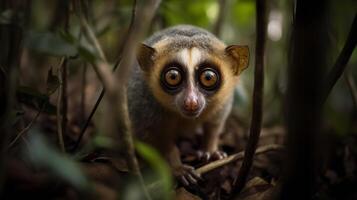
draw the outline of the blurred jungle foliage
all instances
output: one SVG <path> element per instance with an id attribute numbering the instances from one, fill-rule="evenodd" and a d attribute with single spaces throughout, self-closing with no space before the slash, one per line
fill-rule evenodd
<path id="1" fill-rule="evenodd" d="M 269 10 L 270 8 L 268 27 L 267 61 L 265 95 L 265 111 L 264 122 L 268 125 L 281 122 L 282 96 L 286 88 L 284 77 L 287 63 L 287 48 L 292 19 L 293 4 L 280 0 L 269 1 Z M 249 0 L 227 0 L 220 38 L 228 44 L 236 44 L 249 45 L 251 52 L 250 66 L 242 76 L 242 84 L 237 87 L 237 106 L 240 111 L 239 115 L 248 123 L 251 106 L 252 87 L 253 83 L 252 77 L 254 65 L 255 17 L 255 1 Z M 27 47 L 50 56 L 46 59 L 52 59 L 56 56 L 73 55 L 77 52 L 70 44 L 62 42 L 69 39 L 63 35 L 63 28 L 58 26 L 53 20 L 57 5 L 54 1 L 33 0 L 30 17 L 26 26 Z M 130 23 L 132 0 L 109 0 L 107 1 L 90 1 L 89 18 L 95 29 L 98 37 L 109 60 L 114 63 L 118 56 L 118 48 L 124 33 Z M 219 13 L 219 1 L 213 0 L 164 0 L 161 5 L 148 35 L 164 28 L 179 24 L 192 24 L 212 31 Z M 326 68 L 331 68 L 346 39 L 357 5 L 354 0 L 330 1 L 329 37 L 331 44 L 329 64 Z M 326 111 L 334 128 L 338 133 L 343 134 L 350 125 L 348 119 L 355 109 L 350 93 L 345 81 L 341 80 L 333 91 L 327 104 Z M 78 23 L 71 23 L 70 30 L 74 35 L 78 34 L 80 28 Z M 355 51 L 348 65 L 352 66 L 357 64 L 357 55 Z M 73 62 L 69 70 L 78 71 L 78 62 Z M 45 82 L 45 77 L 38 79 L 28 77 L 27 79 L 38 82 Z M 351 67 L 346 68 L 355 77 L 357 72 Z M 46 62 L 42 56 L 40 62 Z M 74 17 L 70 21 L 77 21 Z M 89 48 L 88 44 L 82 44 Z M 34 85 L 45 85 L 39 83 Z M 37 77 L 37 73 L 32 73 Z"/>
<path id="2" fill-rule="evenodd" d="M 79 160 L 87 158 L 88 149 L 112 145 L 110 141 L 100 135 L 101 127 L 105 126 L 100 119 L 100 113 L 96 115 L 94 123 L 89 128 L 92 138 L 86 137 L 81 151 L 75 155 L 65 156 L 53 150 L 53 146 L 57 146 L 55 121 L 56 105 L 59 82 L 56 69 L 62 57 L 66 56 L 70 58 L 68 70 L 68 89 L 69 107 L 68 112 L 70 135 L 65 135 L 65 141 L 71 141 L 66 144 L 69 148 L 78 136 L 80 128 L 89 113 L 99 94 L 101 86 L 91 67 L 86 63 L 98 57 L 97 53 L 93 47 L 82 35 L 76 11 L 71 9 L 68 27 L 57 20 L 65 14 L 59 9 L 60 1 L 31 0 L 26 12 L 16 13 L 12 10 L 1 10 L 0 17 L 0 24 L 4 25 L 9 23 L 9 19 L 16 15 L 20 18 L 19 22 L 24 32 L 23 49 L 21 55 L 19 85 L 17 89 L 19 99 L 26 107 L 19 107 L 12 116 L 13 124 L 20 123 L 23 128 L 35 115 L 38 110 L 51 116 L 39 119 L 37 125 L 42 129 L 35 129 L 28 132 L 26 137 L 35 136 L 27 142 L 20 142 L 27 145 L 30 161 L 53 172 L 56 176 L 60 177 L 81 190 L 87 188 L 93 187 L 81 173 L 78 165 L 71 160 Z M 264 127 L 281 126 L 284 122 L 284 95 L 286 91 L 286 76 L 289 40 L 294 6 L 292 1 L 278 0 L 268 0 L 269 9 L 268 20 L 264 98 Z M 255 0 L 226 0 L 219 37 L 228 44 L 249 45 L 251 51 L 250 66 L 241 76 L 241 80 L 236 90 L 234 112 L 238 115 L 244 128 L 249 127 L 252 105 L 253 77 L 256 30 Z M 133 0 L 94 0 L 88 1 L 85 14 L 99 41 L 109 62 L 113 65 L 118 60 L 119 48 L 125 33 L 130 23 Z M 165 28 L 179 24 L 192 24 L 213 31 L 219 14 L 220 0 L 163 0 L 146 36 Z M 346 80 L 348 78 L 356 83 L 357 77 L 357 51 L 354 51 L 346 69 L 346 75 L 340 79 L 330 95 L 324 109 L 324 124 L 329 131 L 342 140 L 350 134 L 357 132 L 356 120 L 357 116 L 357 108 Z M 344 44 L 355 14 L 357 10 L 357 0 L 340 0 L 338 1 L 329 1 L 329 14 L 328 35 L 330 40 L 329 59 L 326 68 L 330 69 L 333 65 Z M 163 179 L 169 186 L 171 179 L 167 167 L 155 150 L 140 143 L 139 154 L 148 159 L 157 175 Z M 128 199 L 135 196 L 135 188 L 126 190 L 125 194 Z M 38 132 L 48 132 L 54 134 L 46 139 L 39 136 Z M 49 146 L 45 140 L 56 145 Z M 125 171 L 125 167 L 121 166 L 117 167 Z M 4 66 L 0 66 L 0 70 L 4 71 Z M 84 105 L 80 104 L 84 97 Z M 105 163 L 107 158 L 101 158 Z M 86 74 L 84 80 L 83 70 Z M 32 144 L 37 148 L 31 148 Z M 22 129 L 18 127 L 17 132 Z M 21 151 L 17 149 L 15 153 Z"/>

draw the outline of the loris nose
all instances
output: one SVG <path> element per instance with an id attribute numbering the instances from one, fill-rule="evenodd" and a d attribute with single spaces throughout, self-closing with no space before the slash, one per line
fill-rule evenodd
<path id="1" fill-rule="evenodd" d="M 193 112 L 197 111 L 199 107 L 198 104 L 198 99 L 196 98 L 188 98 L 184 100 L 184 106 L 185 110 L 192 112 Z"/>

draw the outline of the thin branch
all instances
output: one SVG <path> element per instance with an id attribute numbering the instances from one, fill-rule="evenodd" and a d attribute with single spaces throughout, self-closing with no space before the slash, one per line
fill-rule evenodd
<path id="1" fill-rule="evenodd" d="M 111 75 L 110 68 L 103 50 L 102 49 L 92 29 L 83 15 L 81 12 L 79 18 L 81 25 L 81 26 L 84 32 L 85 37 L 94 45 L 94 47 L 98 53 L 101 61 L 96 61 L 91 63 L 94 69 L 100 80 L 106 89 L 111 91 L 111 93 L 114 93 L 115 87 L 115 80 L 113 76 Z"/>
<path id="2" fill-rule="evenodd" d="M 89 115 L 87 119 L 81 129 L 81 131 L 77 140 L 72 150 L 74 152 L 76 151 L 79 146 L 80 143 L 91 121 L 100 103 L 103 98 L 105 93 L 105 89 L 103 88 L 98 98 Z"/>
<path id="3" fill-rule="evenodd" d="M 151 199 L 146 187 L 142 176 L 140 170 L 137 158 L 136 158 L 131 127 L 131 123 L 128 110 L 126 87 L 131 67 L 133 66 L 135 60 L 136 48 L 138 45 L 138 43 L 142 38 L 148 29 L 159 5 L 162 2 L 159 0 L 151 0 L 146 2 L 146 5 L 144 5 L 138 14 L 137 20 L 134 21 L 132 34 L 128 35 L 127 43 L 125 45 L 123 50 L 122 57 L 121 65 L 116 75 L 118 82 L 118 99 L 111 99 L 112 103 L 117 103 L 117 119 L 120 119 L 116 125 L 118 129 L 124 131 L 120 133 L 120 138 L 123 139 L 124 149 L 125 154 L 126 152 L 126 160 L 128 165 L 132 171 L 138 178 L 143 188 L 144 193 L 147 199 Z"/>
<path id="4" fill-rule="evenodd" d="M 73 148 L 73 151 L 76 151 L 85 133 L 85 132 L 89 125 L 97 109 L 103 98 L 105 93 L 105 89 L 103 88 L 98 98 L 89 115 L 82 128 L 79 136 Z M 134 23 L 136 16 L 136 0 L 134 0 L 133 6 L 132 9 L 132 14 L 130 24 L 128 30 L 126 34 L 122 40 L 121 45 L 119 51 L 119 58 L 115 64 L 112 71 L 114 72 L 120 64 L 121 60 L 121 55 L 123 54 L 124 48 L 127 42 L 128 37 L 132 34 Z"/>
<path id="5" fill-rule="evenodd" d="M 226 158 L 209 163 L 195 170 L 198 174 L 202 175 L 211 171 L 215 169 L 217 169 L 223 166 L 233 162 L 242 160 L 244 157 L 244 151 L 231 155 Z M 283 151 L 284 147 L 280 145 L 272 144 L 274 145 L 268 145 L 260 147 L 256 150 L 255 155 L 257 155 L 273 151 Z M 160 180 L 155 182 L 148 185 L 147 187 L 151 194 L 155 194 L 152 196 L 156 197 L 158 193 L 158 191 L 161 191 L 164 186 L 164 181 Z"/>
<path id="6" fill-rule="evenodd" d="M 107 62 L 107 60 L 103 50 L 102 49 L 98 41 L 94 32 L 91 28 L 87 28 L 90 27 L 85 17 L 80 17 L 81 23 L 81 24 L 84 28 L 84 33 L 85 33 L 87 38 L 94 46 L 100 58 L 101 59 L 105 62 Z"/>
<path id="7" fill-rule="evenodd" d="M 61 74 L 62 78 L 61 82 L 62 88 L 61 86 L 62 91 L 61 100 L 62 108 L 61 106 L 62 119 L 61 123 L 62 131 L 62 138 L 63 136 L 63 135 L 67 135 L 67 128 L 68 120 L 67 116 L 68 110 L 68 106 L 67 87 L 67 83 L 68 83 L 67 79 L 67 75 L 68 59 L 65 59 L 65 60 L 60 70 L 63 72 Z M 62 140 L 63 144 L 63 149 L 65 153 L 65 148 L 64 143 Z M 61 139 L 63 140 L 63 138 Z"/>
<path id="8" fill-rule="evenodd" d="M 119 72 L 117 74 L 118 81 L 126 83 L 126 81 L 129 76 L 129 71 L 134 63 L 136 49 L 138 45 L 138 41 L 143 37 L 151 22 L 155 13 L 161 2 L 161 0 L 147 0 L 142 8 L 137 14 L 138 16 L 134 22 L 133 27 L 132 33 L 128 35 L 127 41 L 124 47 L 122 55 L 122 60 L 120 66 Z"/>
<path id="9" fill-rule="evenodd" d="M 45 107 L 46 103 L 44 103 L 40 109 L 40 111 L 39 109 L 35 116 L 25 128 L 20 131 L 8 146 L 8 149 L 12 148 L 15 145 L 19 138 L 20 138 L 26 133 L 30 130 L 33 125 L 37 120 L 41 113 Z"/>
<path id="10" fill-rule="evenodd" d="M 67 86 L 67 69 L 68 59 L 64 56 L 61 61 L 60 65 L 58 69 L 58 78 L 60 82 L 60 85 L 58 89 L 57 106 L 57 126 L 58 138 L 61 151 L 64 153 L 66 152 L 63 136 L 68 134 L 67 133 L 67 126 L 68 122 L 67 113 L 68 109 Z M 64 30 L 68 33 L 69 27 L 69 21 L 70 15 L 69 11 L 70 7 L 70 1 L 65 1 L 61 3 L 58 5 L 62 8 L 58 8 L 65 13 L 63 15 L 59 14 L 61 19 L 59 20 L 63 21 Z"/>
<path id="11" fill-rule="evenodd" d="M 92 64 L 92 65 L 98 77 L 102 83 L 104 87 L 108 92 L 109 94 L 107 95 L 114 94 L 115 94 L 116 86 L 116 81 L 114 76 L 112 76 L 112 74 L 110 70 L 110 65 L 106 62 L 98 61 L 93 63 Z"/>
<path id="12" fill-rule="evenodd" d="M 357 44 L 357 14 L 356 12 L 353 22 L 348 36 L 344 46 L 340 54 L 339 55 L 337 60 L 335 64 L 330 72 L 327 77 L 326 84 L 324 85 L 327 85 L 322 96 L 322 101 L 325 102 L 328 96 L 336 83 L 343 73 L 350 58 Z"/>
<path id="13" fill-rule="evenodd" d="M 240 160 L 244 158 L 244 151 L 237 153 L 229 156 L 226 158 L 212 162 L 197 169 L 196 170 L 197 173 L 200 174 L 204 174 L 208 172 L 223 166 L 228 164 L 232 162 Z M 260 147 L 255 151 L 255 155 L 257 155 L 271 151 L 279 151 L 284 149 L 284 147 L 280 145 L 268 145 Z"/>
<path id="14" fill-rule="evenodd" d="M 128 30 L 125 35 L 121 42 L 121 44 L 119 50 L 119 58 L 116 64 L 113 69 L 113 71 L 115 71 L 117 66 L 120 64 L 121 57 L 125 48 L 125 46 L 127 42 L 129 37 L 134 29 L 134 23 L 136 20 L 136 14 L 137 4 L 137 0 L 134 0 L 131 15 L 131 19 Z"/>
<path id="15" fill-rule="evenodd" d="M 213 34 L 215 34 L 218 38 L 221 34 L 221 31 L 224 23 L 225 9 L 226 11 L 227 0 L 217 0 L 219 3 L 219 11 L 218 16 L 214 25 L 213 30 Z"/>
<path id="16" fill-rule="evenodd" d="M 253 103 L 253 110 L 250 129 L 250 133 L 247 145 L 245 149 L 245 154 L 242 166 L 239 171 L 237 180 L 235 186 L 235 190 L 238 194 L 242 190 L 245 185 L 250 169 L 252 165 L 255 151 L 256 150 L 260 135 L 262 120 L 263 89 L 264 87 L 264 56 L 265 52 L 266 30 L 266 22 L 267 8 L 265 0 L 257 0 L 256 3 L 256 22 L 257 30 L 255 63 L 254 80 Z"/>
<path id="17" fill-rule="evenodd" d="M 62 69 L 65 64 L 66 60 L 66 59 L 64 56 L 61 60 L 58 70 L 58 77 L 60 84 L 58 89 L 57 102 L 57 131 L 59 143 L 60 148 L 62 152 L 65 152 L 65 149 L 63 137 L 63 129 L 62 125 L 63 125 L 62 121 L 62 117 L 63 117 L 61 112 L 62 98 L 63 100 L 62 95 L 63 90 L 62 87 L 63 87 L 62 82 Z"/>
<path id="18" fill-rule="evenodd" d="M 92 64 L 97 74 L 108 94 L 108 104 L 115 108 L 114 112 L 110 112 L 109 120 L 110 119 L 116 123 L 109 123 L 106 125 L 112 129 L 110 129 L 119 135 L 111 135 L 112 137 L 121 139 L 123 143 L 122 153 L 125 153 L 127 163 L 130 170 L 139 180 L 142 186 L 145 195 L 147 199 L 151 199 L 148 193 L 143 180 L 135 153 L 129 116 L 127 103 L 126 90 L 127 77 L 129 76 L 130 69 L 134 62 L 137 43 L 146 31 L 156 11 L 160 2 L 159 0 L 152 0 L 145 5 L 140 12 L 140 20 L 134 22 L 134 31 L 129 36 L 122 55 L 123 63 L 119 70 L 117 77 L 113 76 L 109 68 L 109 64 L 102 57 L 102 61 L 97 61 Z M 95 36 L 91 34 L 93 32 L 82 15 L 80 18 L 81 24 L 84 29 L 87 39 L 97 44 L 95 46 L 99 53 L 101 48 Z"/>

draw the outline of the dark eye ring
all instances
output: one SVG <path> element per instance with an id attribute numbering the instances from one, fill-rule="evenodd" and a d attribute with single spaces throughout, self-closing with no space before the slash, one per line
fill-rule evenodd
<path id="1" fill-rule="evenodd" d="M 183 77 L 183 75 L 182 70 L 176 67 L 170 67 L 163 71 L 163 72 L 161 75 L 161 79 L 164 86 L 169 89 L 173 90 L 178 88 L 178 86 L 182 83 Z"/>
<path id="2" fill-rule="evenodd" d="M 212 68 L 206 68 L 200 71 L 198 76 L 199 82 L 202 87 L 207 90 L 213 90 L 217 88 L 219 84 L 220 80 L 220 77 L 218 71 Z"/>

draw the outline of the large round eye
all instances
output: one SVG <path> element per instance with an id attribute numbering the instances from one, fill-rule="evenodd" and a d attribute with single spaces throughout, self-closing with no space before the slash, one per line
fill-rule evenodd
<path id="1" fill-rule="evenodd" d="M 174 68 L 167 70 L 163 75 L 164 81 L 166 85 L 170 87 L 174 87 L 178 86 L 181 82 L 182 80 L 182 76 L 181 71 L 175 68 Z"/>
<path id="2" fill-rule="evenodd" d="M 213 69 L 209 68 L 202 71 L 201 72 L 199 76 L 199 80 L 201 85 L 206 89 L 211 90 L 211 89 L 215 89 L 219 82 L 219 76 L 217 71 Z"/>

